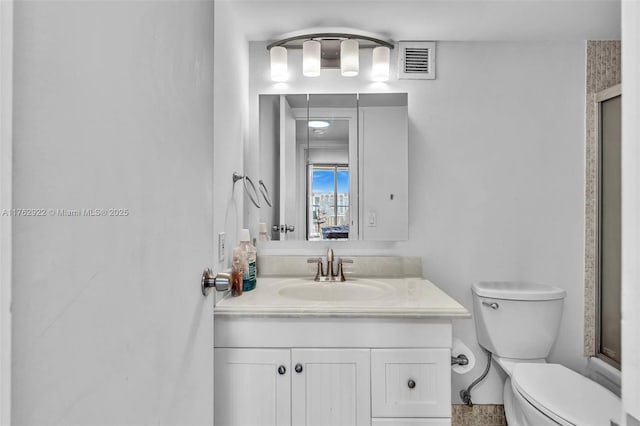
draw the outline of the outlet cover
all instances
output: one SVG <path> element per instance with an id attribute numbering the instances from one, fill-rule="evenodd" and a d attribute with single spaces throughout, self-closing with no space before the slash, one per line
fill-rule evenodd
<path id="1" fill-rule="evenodd" d="M 220 232 L 218 235 L 218 261 L 220 262 L 224 262 L 226 257 L 225 255 L 226 249 L 225 232 Z"/>

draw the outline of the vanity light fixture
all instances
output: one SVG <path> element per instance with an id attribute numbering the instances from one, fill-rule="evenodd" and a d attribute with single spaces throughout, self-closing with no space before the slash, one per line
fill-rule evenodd
<path id="1" fill-rule="evenodd" d="M 287 59 L 287 49 L 302 49 L 302 72 L 305 77 L 316 77 L 320 75 L 322 69 L 339 69 L 342 76 L 349 77 L 357 76 L 360 71 L 359 63 L 360 51 L 364 49 L 372 49 L 372 78 L 376 81 L 385 81 L 389 79 L 390 50 L 394 48 L 393 42 L 385 40 L 373 34 L 355 30 L 339 28 L 319 28 L 321 29 L 306 30 L 285 34 L 278 40 L 269 44 L 266 48 L 270 51 L 271 63 L 271 77 L 273 81 L 284 81 L 288 78 Z"/>

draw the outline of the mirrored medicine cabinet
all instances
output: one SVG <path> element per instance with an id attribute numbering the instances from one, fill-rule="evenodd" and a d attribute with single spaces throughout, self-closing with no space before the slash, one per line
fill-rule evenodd
<path id="1" fill-rule="evenodd" d="M 259 219 L 267 224 L 272 240 L 306 240 L 310 241 L 343 240 L 392 241 L 406 240 L 408 236 L 408 106 L 406 93 L 386 93 L 382 94 L 271 94 L 259 95 L 259 175 L 271 192 L 272 208 L 260 208 Z"/>

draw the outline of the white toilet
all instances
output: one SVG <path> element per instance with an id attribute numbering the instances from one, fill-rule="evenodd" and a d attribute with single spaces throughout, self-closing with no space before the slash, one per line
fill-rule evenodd
<path id="1" fill-rule="evenodd" d="M 545 285 L 521 282 L 482 282 L 472 285 L 475 323 L 479 344 L 492 353 L 493 360 L 509 375 L 504 387 L 504 404 L 508 426 L 541 426 L 550 425 L 609 426 L 611 419 L 620 424 L 621 402 L 617 396 L 602 386 L 560 364 L 546 364 L 546 359 L 556 338 L 562 313 L 565 290 Z"/>

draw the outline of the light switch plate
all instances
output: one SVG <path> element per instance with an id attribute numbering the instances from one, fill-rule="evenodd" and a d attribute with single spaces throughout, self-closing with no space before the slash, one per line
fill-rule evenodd
<path id="1" fill-rule="evenodd" d="M 368 227 L 376 227 L 377 225 L 377 221 L 376 212 L 374 211 L 369 211 L 368 216 Z"/>
<path id="2" fill-rule="evenodd" d="M 218 235 L 218 261 L 220 262 L 224 262 L 226 257 L 225 256 L 226 247 L 225 236 L 225 232 L 220 232 Z"/>

